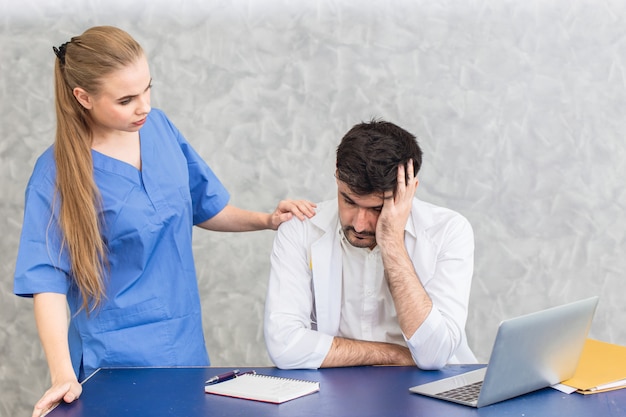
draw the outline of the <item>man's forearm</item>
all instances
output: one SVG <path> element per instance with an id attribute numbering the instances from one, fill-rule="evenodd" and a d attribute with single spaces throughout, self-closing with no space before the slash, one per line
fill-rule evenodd
<path id="1" fill-rule="evenodd" d="M 321 365 L 322 368 L 327 367 L 359 366 L 363 365 L 415 365 L 410 352 L 408 348 L 393 343 L 362 341 L 338 337 L 334 337 L 330 350 Z"/>
<path id="2" fill-rule="evenodd" d="M 405 336 L 410 339 L 415 332 L 427 318 L 433 306 L 432 301 L 418 278 L 403 242 L 398 242 L 381 248 L 385 274 L 394 303 L 398 317 L 399 324 Z"/>

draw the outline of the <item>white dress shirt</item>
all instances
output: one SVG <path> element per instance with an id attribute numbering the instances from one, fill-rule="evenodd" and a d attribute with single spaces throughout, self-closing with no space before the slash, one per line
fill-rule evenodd
<path id="1" fill-rule="evenodd" d="M 338 231 L 341 237 L 342 259 L 342 295 L 341 318 L 338 336 L 358 340 L 386 342 L 393 343 L 405 346 L 407 345 L 400 329 L 396 311 L 394 301 L 384 276 L 384 269 L 379 247 L 377 246 L 372 249 L 354 247 L 349 243 L 339 226 Z"/>
<path id="2" fill-rule="evenodd" d="M 363 328 L 354 331 L 352 313 L 346 311 L 342 320 L 342 312 L 349 301 L 342 301 L 344 290 L 343 274 L 346 261 L 341 246 L 341 237 L 338 231 L 338 203 L 336 199 L 318 204 L 315 217 L 302 221 L 295 219 L 282 223 L 276 234 L 271 256 L 271 268 L 265 307 L 264 334 L 269 356 L 278 368 L 319 368 L 330 349 L 333 338 L 343 332 L 364 332 Z M 476 359 L 468 345 L 465 330 L 473 268 L 474 241 L 472 227 L 465 218 L 454 211 L 427 203 L 415 198 L 405 230 L 405 245 L 417 275 L 433 303 L 433 308 L 425 320 L 409 339 L 403 336 L 417 366 L 423 369 L 438 369 L 449 363 L 475 363 Z M 397 333 L 381 336 L 379 332 L 386 332 L 389 324 L 381 324 L 379 315 L 380 329 L 372 330 L 372 338 L 381 341 L 388 337 L 395 338 Z M 350 262 L 347 266 L 350 275 L 358 274 Z M 384 312 L 388 305 L 384 302 L 377 309 Z"/>

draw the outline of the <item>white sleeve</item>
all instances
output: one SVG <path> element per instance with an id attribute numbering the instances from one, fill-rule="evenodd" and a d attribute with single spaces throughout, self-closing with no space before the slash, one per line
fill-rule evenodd
<path id="1" fill-rule="evenodd" d="M 408 346 L 417 365 L 422 369 L 439 369 L 451 362 L 460 362 L 471 363 L 477 361 L 467 345 L 465 332 L 474 261 L 474 239 L 471 225 L 464 217 L 457 215 L 446 223 L 439 234 L 438 247 L 432 273 L 429 277 L 420 278 L 433 303 L 433 308 L 427 318 L 407 342 Z"/>
<path id="2" fill-rule="evenodd" d="M 309 250 L 306 240 L 306 229 L 308 220 L 302 221 L 295 218 L 280 225 L 275 237 L 271 257 L 271 267 L 265 306 L 264 334 L 269 356 L 276 366 L 283 369 L 291 369 L 302 368 L 315 369 L 319 368 L 331 347 L 333 336 L 322 333 L 314 329 L 315 323 L 311 322 L 314 305 Z"/>

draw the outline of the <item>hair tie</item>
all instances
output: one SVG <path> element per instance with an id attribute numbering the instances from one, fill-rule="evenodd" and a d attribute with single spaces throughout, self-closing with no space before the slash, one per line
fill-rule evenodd
<path id="1" fill-rule="evenodd" d="M 55 54 L 62 64 L 65 64 L 65 57 L 67 44 L 70 42 L 66 42 L 59 46 L 58 48 L 54 46 L 52 47 Z"/>

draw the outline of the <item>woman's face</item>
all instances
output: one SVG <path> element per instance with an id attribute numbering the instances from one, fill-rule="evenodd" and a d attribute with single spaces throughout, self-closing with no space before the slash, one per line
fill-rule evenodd
<path id="1" fill-rule="evenodd" d="M 84 92 L 83 100 L 77 95 L 76 88 L 74 93 L 84 107 L 89 111 L 93 121 L 92 129 L 94 133 L 94 137 L 136 132 L 142 127 L 151 108 L 150 101 L 151 76 L 146 58 L 142 56 L 134 63 L 103 76 L 101 80 L 101 89 L 97 95 L 92 95 Z"/>

